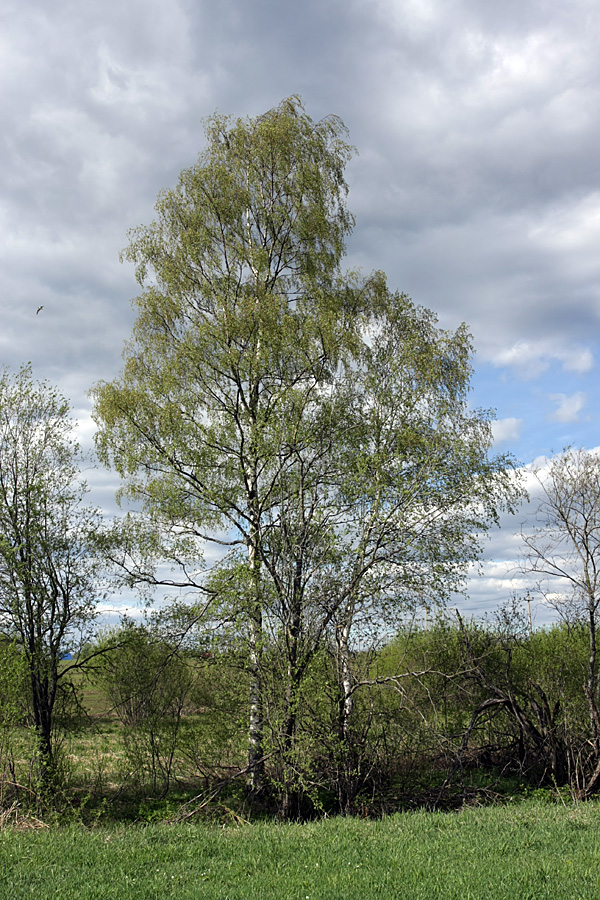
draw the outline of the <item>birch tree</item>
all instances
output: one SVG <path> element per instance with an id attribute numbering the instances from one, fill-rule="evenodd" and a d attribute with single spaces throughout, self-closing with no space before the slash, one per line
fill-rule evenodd
<path id="1" fill-rule="evenodd" d="M 184 566 L 177 585 L 194 587 L 212 601 L 212 614 L 226 608 L 243 623 L 249 678 L 249 763 L 252 790 L 259 790 L 263 779 L 264 721 L 261 653 L 268 640 L 281 646 L 283 753 L 293 750 L 299 688 L 314 654 L 329 633 L 335 634 L 344 689 L 341 731 L 347 734 L 354 689 L 349 661 L 356 620 L 369 609 L 374 618 L 410 599 L 450 591 L 479 550 L 479 537 L 510 493 L 506 459 L 489 459 L 491 415 L 467 410 L 471 344 L 465 327 L 448 334 L 439 329 L 433 315 L 391 290 L 380 272 L 365 278 L 341 270 L 345 241 L 354 221 L 345 206 L 344 167 L 351 154 L 343 124 L 334 116 L 314 123 L 295 97 L 261 117 L 234 121 L 214 115 L 206 124 L 207 145 L 196 166 L 182 173 L 177 187 L 160 195 L 154 224 L 134 230 L 125 257 L 134 262 L 143 293 L 134 301 L 138 314 L 120 378 L 94 389 L 99 455 L 125 478 L 124 492 L 192 555 L 208 544 L 226 554 L 213 571 L 192 577 Z"/>
<path id="2" fill-rule="evenodd" d="M 502 509 L 513 510 L 520 493 L 510 457 L 492 455 L 491 412 L 471 409 L 468 400 L 473 352 L 469 333 L 464 325 L 453 332 L 440 330 L 433 312 L 417 307 L 405 296 L 388 294 L 371 315 L 360 357 L 348 377 L 353 395 L 351 439 L 345 448 L 339 499 L 343 522 L 336 576 L 339 598 L 334 619 L 340 683 L 340 736 L 348 741 L 356 683 L 350 665 L 352 633 L 378 623 L 380 631 L 393 628 L 403 610 L 443 605 L 450 595 L 461 590 L 470 565 L 480 557 L 484 537 Z"/>
<path id="3" fill-rule="evenodd" d="M 261 543 L 265 520 L 277 500 L 282 474 L 288 467 L 287 438 L 306 399 L 328 380 L 358 330 L 356 290 L 340 276 L 340 262 L 352 220 L 345 206 L 344 166 L 351 153 L 342 123 L 334 116 L 314 123 L 294 96 L 260 118 L 234 121 L 215 114 L 206 124 L 207 145 L 196 165 L 182 172 L 177 187 L 159 195 L 156 222 L 133 231 L 124 258 L 135 262 L 138 281 L 146 290 L 135 300 L 138 315 L 120 379 L 95 389 L 99 455 L 126 477 L 126 494 L 140 501 L 156 520 L 195 540 L 228 549 L 245 548 L 249 576 L 241 602 L 246 620 L 250 688 L 249 711 L 249 762 L 254 790 L 261 786 L 263 721 L 260 661 L 264 611 Z"/>

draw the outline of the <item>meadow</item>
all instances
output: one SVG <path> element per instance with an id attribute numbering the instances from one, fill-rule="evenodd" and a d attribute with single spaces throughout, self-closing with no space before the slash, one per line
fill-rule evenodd
<path id="1" fill-rule="evenodd" d="M 339 817 L 300 825 L 258 822 L 248 825 L 180 825 L 156 824 L 111 828 L 6 828 L 0 832 L 0 897 L 75 900 L 126 900 L 169 897 L 173 900 L 262 900 L 364 900 L 368 898 L 402 898 L 406 900 L 535 900 L 546 897 L 555 900 L 592 900 L 600 894 L 600 811 L 596 804 L 554 804 L 526 801 L 512 805 L 465 809 L 456 813 L 426 812 L 401 813 L 375 821 Z"/>

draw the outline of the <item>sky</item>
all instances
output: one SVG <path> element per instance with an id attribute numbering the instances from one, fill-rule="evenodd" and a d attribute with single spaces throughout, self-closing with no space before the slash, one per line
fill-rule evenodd
<path id="1" fill-rule="evenodd" d="M 2 0 L 0 36 L 0 363 L 15 369 L 31 360 L 35 376 L 56 383 L 73 404 L 84 444 L 92 441 L 89 390 L 98 380 L 115 378 L 133 321 L 130 299 L 137 293 L 131 266 L 118 262 L 129 228 L 152 221 L 157 192 L 175 184 L 180 170 L 193 164 L 204 143 L 202 119 L 216 111 L 236 116 L 259 115 L 292 94 L 300 94 L 313 120 L 334 112 L 344 120 L 359 154 L 348 164 L 349 205 L 357 224 L 348 245 L 347 266 L 387 272 L 389 284 L 436 312 L 443 328 L 467 322 L 475 345 L 472 405 L 496 410 L 496 450 L 511 452 L 524 467 L 571 444 L 589 449 L 598 446 L 600 327 L 600 11 L 598 0 L 505 0 L 501 3 L 461 0 L 308 0 L 302 4 L 271 0 L 103 0 L 102 4 L 85 0 Z M 520 541 L 516 535 L 534 503 L 503 524 L 486 546 L 483 575 L 469 578 L 469 596 L 457 601 L 466 612 L 485 612 L 527 586 L 515 570 Z M 89 475 L 95 500 L 110 510 L 116 481 L 110 472 Z M 535 611 L 540 623 L 551 614 L 541 604 Z"/>

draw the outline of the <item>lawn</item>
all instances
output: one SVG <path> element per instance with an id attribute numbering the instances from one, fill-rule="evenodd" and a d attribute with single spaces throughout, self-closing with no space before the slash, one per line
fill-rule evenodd
<path id="1" fill-rule="evenodd" d="M 117 829 L 43 828 L 20 831 L 8 828 L 0 832 L 0 897 L 72 900 L 151 898 L 219 900 L 369 900 L 373 898 L 484 900 L 530 900 L 547 897 L 556 900 L 596 900 L 600 895 L 600 808 L 594 804 L 575 806 L 527 802 L 513 806 L 469 809 L 456 813 L 401 813 L 382 820 L 334 819 L 301 825 L 256 823 L 248 826 L 186 825 L 140 825 Z"/>

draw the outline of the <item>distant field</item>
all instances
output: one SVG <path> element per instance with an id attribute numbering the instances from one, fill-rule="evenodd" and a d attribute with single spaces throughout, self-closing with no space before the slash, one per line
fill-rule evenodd
<path id="1" fill-rule="evenodd" d="M 70 675 L 70 678 L 76 686 L 81 695 L 81 701 L 88 714 L 93 717 L 105 717 L 111 714 L 110 703 L 97 684 L 95 684 L 87 677 L 82 674 L 81 670 L 73 669 Z M 62 661 L 60 665 L 62 670 L 66 670 L 70 669 L 72 664 L 67 661 Z"/>
<path id="2" fill-rule="evenodd" d="M 72 900 L 129 900 L 133 898 L 227 900 L 371 900 L 397 898 L 404 900 L 534 900 L 596 900 L 600 895 L 600 807 L 594 804 L 577 807 L 526 802 L 517 806 L 473 809 L 457 813 L 404 813 L 382 820 L 333 819 L 305 825 L 254 824 L 240 827 L 151 825 L 86 831 L 79 828 L 0 831 L 0 897 Z"/>

